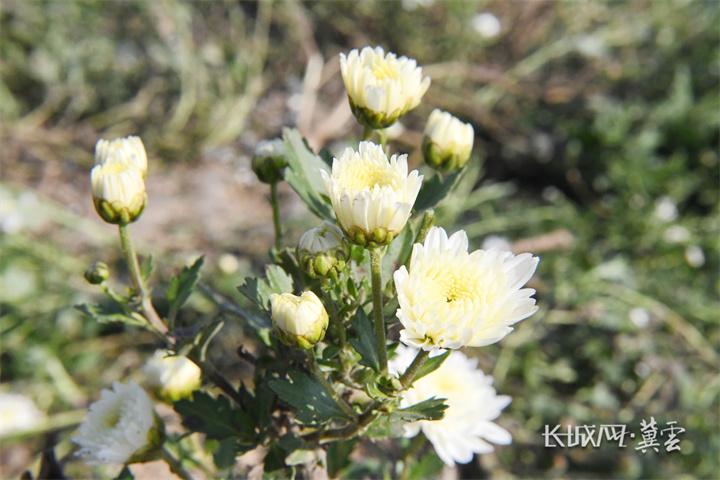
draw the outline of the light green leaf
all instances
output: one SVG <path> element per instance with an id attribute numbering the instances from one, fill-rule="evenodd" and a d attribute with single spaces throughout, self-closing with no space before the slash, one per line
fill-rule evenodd
<path id="1" fill-rule="evenodd" d="M 147 322 L 143 317 L 133 312 L 128 312 L 120 309 L 118 305 L 90 304 L 81 304 L 74 307 L 93 320 L 99 323 L 122 323 L 131 326 L 138 327 L 147 327 Z"/>
<path id="2" fill-rule="evenodd" d="M 172 278 L 166 293 L 166 297 L 170 306 L 169 310 L 170 312 L 169 316 L 172 317 L 182 306 L 186 302 L 193 290 L 199 278 L 199 273 L 204 261 L 204 257 L 200 257 L 189 267 L 184 267 L 178 275 Z"/>

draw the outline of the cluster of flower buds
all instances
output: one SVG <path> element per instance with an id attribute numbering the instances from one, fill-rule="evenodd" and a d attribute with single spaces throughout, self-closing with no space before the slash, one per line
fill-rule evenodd
<path id="1" fill-rule="evenodd" d="M 304 233 L 300 238 L 296 252 L 298 260 L 306 273 L 312 278 L 336 278 L 345 267 L 349 257 L 349 246 L 344 237 L 342 230 L 332 223 L 325 221 L 320 226 L 312 228 Z"/>

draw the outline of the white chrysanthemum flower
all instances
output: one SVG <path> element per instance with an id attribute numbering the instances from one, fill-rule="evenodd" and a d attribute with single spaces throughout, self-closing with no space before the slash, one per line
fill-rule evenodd
<path id="1" fill-rule="evenodd" d="M 148 165 L 146 152 L 142 140 L 136 136 L 130 136 L 128 137 L 110 140 L 101 139 L 96 143 L 95 152 L 95 165 L 102 165 L 108 163 L 125 163 L 134 168 L 140 171 L 143 177 L 147 174 Z"/>
<path id="2" fill-rule="evenodd" d="M 449 113 L 436 109 L 430 115 L 425 129 L 422 148 L 425 160 L 430 166 L 446 171 L 450 171 L 462 168 L 470 158 L 474 140 L 474 131 L 471 125 L 463 122 Z"/>
<path id="3" fill-rule="evenodd" d="M 0 437 L 10 434 L 31 429 L 41 424 L 45 418 L 45 414 L 37 408 L 34 402 L 29 398 L 20 394 L 10 393 L 0 393 Z"/>
<path id="4" fill-rule="evenodd" d="M 676 220 L 678 216 L 677 206 L 673 199 L 667 196 L 664 196 L 659 198 L 656 202 L 654 212 L 654 216 L 659 220 L 663 222 L 670 222 Z"/>
<path id="5" fill-rule="evenodd" d="M 106 222 L 116 224 L 127 224 L 137 219 L 145 207 L 147 199 L 145 184 L 141 171 L 126 162 L 108 162 L 94 166 L 91 172 L 91 187 L 94 204 L 98 213 Z"/>
<path id="6" fill-rule="evenodd" d="M 156 388 L 161 398 L 174 401 L 190 396 L 201 384 L 201 369 L 194 363 L 184 356 L 170 355 L 167 351 L 157 350 L 144 366 L 143 371 L 151 387 Z"/>
<path id="7" fill-rule="evenodd" d="M 474 16 L 471 20 L 472 28 L 482 37 L 486 39 L 491 39 L 497 36 L 501 31 L 502 27 L 499 19 L 491 13 L 487 12 L 483 12 Z"/>
<path id="8" fill-rule="evenodd" d="M 424 243 L 414 245 L 408 270 L 404 265 L 394 273 L 394 280 L 398 295 L 399 308 L 396 314 L 404 328 L 400 333 L 402 342 L 429 351 L 440 348 L 459 348 L 465 346 L 481 346 L 495 343 L 512 331 L 511 325 L 533 314 L 536 309 L 533 289 L 521 288 L 532 276 L 540 260 L 527 252 L 516 256 L 509 252 L 494 250 L 479 250 L 469 253 L 467 234 L 461 230 L 449 237 L 442 228 L 434 227 L 429 231 Z"/>
<path id="9" fill-rule="evenodd" d="M 295 346 L 305 349 L 309 349 L 323 338 L 328 325 L 329 319 L 326 309 L 315 293 L 311 291 L 305 291 L 299 297 L 291 293 L 274 294 L 270 297 L 272 320 L 275 333 L 284 343 L 290 346 Z"/>
<path id="10" fill-rule="evenodd" d="M 362 124 L 375 129 L 386 128 L 395 122 L 398 118 L 417 106 L 430 85 L 430 77 L 423 77 L 421 67 L 418 67 L 415 60 L 402 56 L 398 58 L 394 53 L 385 53 L 381 47 L 372 48 L 366 47 L 361 50 L 354 49 L 348 55 L 340 54 L 341 72 L 353 113 Z"/>
<path id="11" fill-rule="evenodd" d="M 438 369 L 414 382 L 412 387 L 401 394 L 401 406 L 405 407 L 413 405 L 433 397 L 446 399 L 447 408 L 442 419 L 433 421 L 427 420 L 412 423 L 405 426 L 405 436 L 412 437 L 422 432 L 432 444 L 436 452 L 445 464 L 452 466 L 456 463 L 469 463 L 475 454 L 489 453 L 495 449 L 491 443 L 506 445 L 511 443 L 511 434 L 493 422 L 511 401 L 510 396 L 498 395 L 492 385 L 494 379 L 477 368 L 477 360 L 468 358 L 458 351 L 453 351 Z M 392 373 L 403 373 L 416 355 L 416 350 L 400 345 L 397 351 L 396 357 L 390 361 L 389 367 Z"/>
<path id="12" fill-rule="evenodd" d="M 153 452 L 162 442 L 162 426 L 154 411 L 152 402 L 143 389 L 133 382 L 125 384 L 115 382 L 112 390 L 104 389 L 99 400 L 90 405 L 87 417 L 80 426 L 78 433 L 72 440 L 80 447 L 78 454 L 91 464 L 124 464 L 142 460 Z"/>
<path id="13" fill-rule="evenodd" d="M 420 189 L 423 177 L 415 170 L 408 174 L 407 155 L 394 155 L 388 160 L 381 146 L 368 142 L 361 142 L 357 152 L 348 147 L 340 157 L 333 160 L 332 170 L 330 174 L 321 170 L 321 174 L 340 226 L 353 242 L 364 245 L 389 243 L 405 226 Z"/>

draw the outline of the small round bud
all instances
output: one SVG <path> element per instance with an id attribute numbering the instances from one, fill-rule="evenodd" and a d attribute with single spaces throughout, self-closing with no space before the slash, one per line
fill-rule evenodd
<path id="1" fill-rule="evenodd" d="M 138 218 L 146 206 L 147 198 L 142 172 L 128 163 L 118 161 L 96 165 L 91 172 L 91 183 L 94 206 L 99 214 L 107 223 L 125 225 L 134 221 Z"/>
<path id="2" fill-rule="evenodd" d="M 474 140 L 474 132 L 471 125 L 462 122 L 451 114 L 436 109 L 431 113 L 425 129 L 422 146 L 423 155 L 427 164 L 434 168 L 445 172 L 449 172 L 461 169 L 465 166 L 470 157 Z"/>
<path id="3" fill-rule="evenodd" d="M 276 335 L 282 342 L 289 346 L 305 349 L 310 349 L 318 342 L 323 339 L 328 326 L 329 318 L 326 310 L 319 298 L 311 291 L 305 291 L 299 297 L 291 293 L 273 294 L 270 298 L 273 328 Z"/>
<path id="4" fill-rule="evenodd" d="M 85 279 L 91 284 L 96 285 L 101 284 L 106 281 L 109 277 L 109 267 L 103 262 L 98 262 L 93 263 L 85 272 L 84 275 Z"/>
<path id="5" fill-rule="evenodd" d="M 283 179 L 283 172 L 287 164 L 285 157 L 285 149 L 283 140 L 281 138 L 260 142 L 257 147 L 251 163 L 252 169 L 261 182 L 271 184 L 276 183 Z"/>
<path id="6" fill-rule="evenodd" d="M 349 247 L 344 237 L 342 230 L 332 223 L 326 221 L 321 225 L 306 231 L 301 237 L 297 249 L 297 256 L 300 264 L 308 275 L 313 278 L 336 277 L 345 267 L 349 254 Z"/>

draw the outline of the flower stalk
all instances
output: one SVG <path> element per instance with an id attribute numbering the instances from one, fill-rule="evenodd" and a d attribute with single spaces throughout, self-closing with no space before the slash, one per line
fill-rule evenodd
<path id="1" fill-rule="evenodd" d="M 382 260 L 384 253 L 384 248 L 370 248 L 372 293 L 373 303 L 374 329 L 379 360 L 380 368 L 382 373 L 387 373 L 388 369 L 387 362 L 386 337 L 385 326 L 383 314 L 382 275 Z"/>
<path id="2" fill-rule="evenodd" d="M 273 221 L 275 237 L 275 248 L 280 249 L 282 245 L 282 229 L 280 221 L 279 206 L 277 187 L 277 182 L 270 183 L 270 189 L 271 193 L 270 197 L 270 201 L 272 209 Z"/>
<path id="3" fill-rule="evenodd" d="M 141 273 L 137 256 L 128 228 L 127 224 L 120 224 L 118 228 L 121 243 L 121 247 L 129 270 L 133 286 L 140 296 L 142 310 L 152 329 L 164 336 L 168 333 L 168 328 L 158 315 L 152 304 L 150 293 L 146 286 Z"/>

